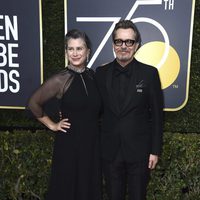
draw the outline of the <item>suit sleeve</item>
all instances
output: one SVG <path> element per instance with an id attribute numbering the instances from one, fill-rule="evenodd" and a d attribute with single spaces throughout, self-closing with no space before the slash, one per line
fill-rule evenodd
<path id="1" fill-rule="evenodd" d="M 158 72 L 156 68 L 154 68 L 151 82 L 150 89 L 150 106 L 152 121 L 152 141 L 151 154 L 160 156 L 162 148 L 163 128 L 163 95 L 161 87 L 161 84 Z"/>
<path id="2" fill-rule="evenodd" d="M 97 67 L 94 75 L 95 81 L 97 88 L 98 91 L 101 98 L 100 97 L 101 102 L 100 115 L 102 116 L 104 111 L 103 100 L 102 94 L 100 90 L 101 81 L 100 80 L 100 70 L 101 72 L 100 68 L 102 67 Z"/>

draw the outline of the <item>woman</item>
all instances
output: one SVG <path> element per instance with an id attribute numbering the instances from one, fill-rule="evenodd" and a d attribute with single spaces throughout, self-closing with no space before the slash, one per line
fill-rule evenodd
<path id="1" fill-rule="evenodd" d="M 34 93 L 29 102 L 29 108 L 37 118 L 37 119 L 51 130 L 56 132 L 55 137 L 52 167 L 52 171 L 49 189 L 47 196 L 47 200 L 100 200 L 100 185 L 99 162 L 99 147 L 98 118 L 100 107 L 100 99 L 94 82 L 92 70 L 86 68 L 86 60 L 88 59 L 91 49 L 89 40 L 86 34 L 81 32 L 78 30 L 71 30 L 66 35 L 65 42 L 66 54 L 69 64 L 66 69 L 50 78 Z M 62 113 L 62 119 L 58 122 L 53 121 L 51 118 L 44 113 L 43 106 L 50 99 L 55 97 L 60 99 L 60 109 Z"/>

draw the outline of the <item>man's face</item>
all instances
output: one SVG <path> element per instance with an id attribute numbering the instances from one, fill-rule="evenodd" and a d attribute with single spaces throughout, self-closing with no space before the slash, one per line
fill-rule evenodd
<path id="1" fill-rule="evenodd" d="M 113 44 L 114 51 L 116 55 L 116 58 L 119 63 L 121 66 L 125 66 L 132 61 L 134 54 L 138 47 L 138 43 L 134 42 L 136 38 L 135 32 L 130 28 L 126 29 L 119 28 L 116 32 L 115 38 Z M 119 43 L 121 42 L 122 44 Z"/>

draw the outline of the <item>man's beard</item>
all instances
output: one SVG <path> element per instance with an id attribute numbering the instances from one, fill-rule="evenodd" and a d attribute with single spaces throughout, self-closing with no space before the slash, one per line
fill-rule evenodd
<path id="1" fill-rule="evenodd" d="M 131 61 L 133 57 L 128 56 L 130 55 L 126 56 L 122 56 L 124 55 L 120 56 L 119 55 L 118 60 L 121 62 L 126 62 Z"/>

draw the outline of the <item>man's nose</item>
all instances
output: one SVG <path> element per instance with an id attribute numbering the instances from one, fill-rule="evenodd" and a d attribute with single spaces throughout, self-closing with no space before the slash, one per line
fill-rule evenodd
<path id="1" fill-rule="evenodd" d="M 122 47 L 126 47 L 125 42 L 123 42 L 122 45 Z"/>
<path id="2" fill-rule="evenodd" d="M 121 47 L 122 50 L 126 50 L 128 48 L 123 44 Z"/>

